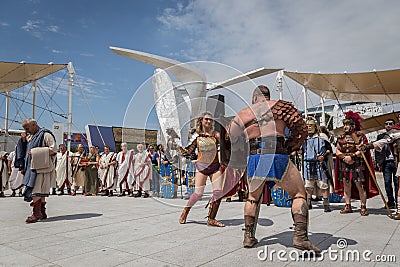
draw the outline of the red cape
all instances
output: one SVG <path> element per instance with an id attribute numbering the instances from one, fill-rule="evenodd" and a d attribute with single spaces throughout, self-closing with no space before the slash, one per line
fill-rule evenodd
<path id="1" fill-rule="evenodd" d="M 239 180 L 240 180 L 242 176 L 244 171 L 243 170 L 233 169 L 229 167 L 224 166 L 223 171 L 223 177 L 224 181 L 223 190 L 224 197 L 230 197 L 234 196 L 237 192 L 239 188 Z"/>
<path id="2" fill-rule="evenodd" d="M 229 168 L 231 167 L 225 167 L 224 165 L 223 172 L 223 178 L 225 182 L 224 181 L 223 191 L 224 197 L 231 197 L 235 195 L 239 189 L 239 181 L 244 178 L 243 175 L 247 175 L 247 172 L 243 174 L 244 170 Z M 264 187 L 264 191 L 263 195 L 262 204 L 268 204 L 272 202 L 271 193 L 269 186 L 268 187 L 267 182 Z M 244 181 L 242 181 L 240 190 L 246 190 Z"/>
<path id="3" fill-rule="evenodd" d="M 377 187 L 372 177 L 368 168 L 367 166 L 364 172 L 365 181 L 363 184 L 364 189 L 366 190 L 367 198 L 368 199 L 380 194 L 379 193 Z M 343 181 L 339 181 L 338 176 L 339 178 L 339 166 L 340 162 L 338 157 L 336 157 L 335 168 L 335 176 L 334 183 L 335 193 L 340 194 L 338 195 L 344 196 L 344 188 Z M 352 185 L 351 198 L 354 199 L 358 200 L 360 199 L 359 195 L 358 190 L 355 184 L 352 181 Z M 365 151 L 367 152 L 364 152 L 366 159 L 367 159 L 372 171 L 374 171 L 373 165 L 372 158 L 369 151 Z"/>

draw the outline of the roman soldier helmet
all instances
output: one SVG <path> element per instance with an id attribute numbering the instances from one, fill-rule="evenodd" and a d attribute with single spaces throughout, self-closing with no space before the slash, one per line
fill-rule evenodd
<path id="1" fill-rule="evenodd" d="M 359 114 L 359 112 L 354 112 L 350 110 L 346 112 L 345 113 L 345 118 L 343 121 L 343 125 L 350 125 L 350 132 L 359 131 L 361 130 L 362 126 L 361 127 L 361 122 L 363 119 Z"/>
<path id="2" fill-rule="evenodd" d="M 306 119 L 306 124 L 311 126 L 310 127 L 309 129 L 308 127 L 308 132 L 309 134 L 313 134 L 317 132 L 318 131 L 319 133 L 319 128 L 317 122 L 315 118 L 311 116 L 308 116 Z"/>

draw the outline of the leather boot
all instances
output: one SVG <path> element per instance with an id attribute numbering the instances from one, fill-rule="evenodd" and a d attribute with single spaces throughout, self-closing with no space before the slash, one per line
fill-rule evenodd
<path id="1" fill-rule="evenodd" d="M 351 213 L 353 212 L 351 206 L 351 204 L 346 204 L 344 208 L 341 210 L 340 211 L 341 214 Z"/>
<path id="2" fill-rule="evenodd" d="M 46 206 L 46 202 L 41 202 L 41 207 L 42 219 L 47 219 L 46 209 L 45 204 Z"/>
<path id="3" fill-rule="evenodd" d="M 217 220 L 215 219 L 221 202 L 221 199 L 219 199 L 215 201 L 210 203 L 209 208 L 207 224 L 209 226 L 224 227 L 225 225 Z"/>
<path id="4" fill-rule="evenodd" d="M 26 223 L 34 223 L 41 219 L 42 219 L 41 206 L 41 200 L 37 200 L 36 202 L 32 202 L 30 205 L 32 208 L 33 206 L 33 214 L 29 217 L 26 219 Z"/>
<path id="5" fill-rule="evenodd" d="M 179 219 L 179 223 L 181 224 L 185 224 L 186 222 L 187 216 L 191 208 L 192 207 L 185 207 L 183 210 L 181 215 Z"/>
<path id="6" fill-rule="evenodd" d="M 179 219 L 180 224 L 184 224 L 186 223 L 186 219 L 189 212 L 192 206 L 193 207 L 198 200 L 202 198 L 202 195 L 198 194 L 195 191 L 190 197 L 188 203 L 187 201 L 187 205 L 185 206 Z"/>
<path id="7" fill-rule="evenodd" d="M 319 248 L 312 244 L 307 235 L 308 235 L 307 228 L 308 224 L 307 215 L 299 214 L 292 214 L 292 215 L 294 222 L 294 233 L 293 246 L 298 249 L 303 250 L 312 250 L 316 252 L 316 253 L 320 253 L 321 251 Z"/>
<path id="8" fill-rule="evenodd" d="M 255 217 L 253 216 L 245 215 L 244 218 L 245 225 L 244 234 L 243 247 L 246 248 L 251 248 L 258 243 L 258 241 L 255 237 L 255 230 L 254 232 L 255 224 Z"/>

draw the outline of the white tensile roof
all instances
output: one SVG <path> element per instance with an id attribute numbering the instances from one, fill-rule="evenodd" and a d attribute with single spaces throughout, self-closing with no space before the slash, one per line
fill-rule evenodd
<path id="1" fill-rule="evenodd" d="M 60 70 L 67 67 L 67 64 L 42 64 L 24 63 L 4 62 L 0 62 L 0 92 L 8 92 L 16 89 L 32 82 L 40 79 L 44 77 Z"/>
<path id="2" fill-rule="evenodd" d="M 393 112 L 389 113 L 364 119 L 361 123 L 362 128 L 361 131 L 362 133 L 366 134 L 380 130 L 384 129 L 385 128 L 384 124 L 386 120 L 391 119 L 393 119 L 396 123 L 398 120 L 396 115 L 400 113 L 398 112 Z M 343 126 L 332 130 L 333 134 L 337 136 L 343 133 Z"/>
<path id="3" fill-rule="evenodd" d="M 394 70 L 378 71 L 359 73 L 323 74 L 317 73 L 305 73 L 285 71 L 284 74 L 313 92 L 322 97 L 329 99 L 333 99 L 353 101 L 374 102 L 400 102 L 400 69 Z"/>

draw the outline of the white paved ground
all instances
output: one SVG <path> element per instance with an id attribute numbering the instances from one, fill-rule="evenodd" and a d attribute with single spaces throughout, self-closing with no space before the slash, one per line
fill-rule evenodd
<path id="1" fill-rule="evenodd" d="M 178 218 L 186 200 L 177 199 L 165 201 L 159 198 L 148 199 L 93 197 L 74 196 L 51 196 L 48 201 L 48 219 L 34 224 L 25 224 L 25 219 L 31 211 L 27 203 L 23 202 L 21 198 L 0 198 L 0 266 L 201 266 L 286 266 L 321 265 L 320 259 L 325 266 L 333 265 L 338 266 L 360 265 L 367 266 L 396 266 L 396 263 L 378 263 L 374 260 L 376 256 L 389 257 L 393 254 L 400 262 L 400 222 L 387 218 L 380 196 L 368 201 L 370 216 L 362 218 L 359 213 L 340 215 L 339 210 L 344 204 L 334 204 L 332 213 L 324 213 L 319 205 L 314 205 L 314 209 L 310 211 L 310 239 L 322 249 L 330 251 L 320 257 L 300 257 L 300 261 L 292 261 L 298 251 L 291 246 L 293 237 L 292 222 L 289 209 L 263 205 L 257 230 L 257 237 L 260 242 L 255 249 L 242 249 L 243 227 L 243 203 L 235 202 L 223 202 L 218 217 L 226 224 L 226 228 L 214 228 L 206 226 L 204 217 L 208 214 L 205 209 L 206 197 L 199 206 L 191 211 L 186 225 L 179 225 Z M 265 257 L 265 248 L 270 253 L 274 250 L 273 258 L 269 257 L 264 261 L 258 259 Z M 338 249 L 337 241 L 348 243 L 346 248 Z M 351 261 L 358 252 L 360 256 L 360 262 Z M 358 210 L 360 203 L 354 202 L 352 206 Z M 346 262 L 346 255 L 351 260 Z"/>

